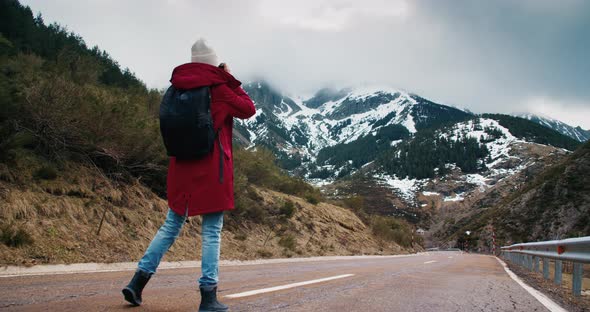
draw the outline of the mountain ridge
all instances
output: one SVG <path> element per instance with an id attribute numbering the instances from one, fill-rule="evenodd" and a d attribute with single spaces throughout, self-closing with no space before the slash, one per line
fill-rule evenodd
<path id="1" fill-rule="evenodd" d="M 472 115 L 456 108 L 435 103 L 418 96 L 393 88 L 385 89 L 372 87 L 357 89 L 347 88 L 329 92 L 322 89 L 309 99 L 305 100 L 289 98 L 265 83 L 254 82 L 246 84 L 244 88 L 249 94 L 257 106 L 258 111 L 254 118 L 244 122 L 239 122 L 239 126 L 248 129 L 243 136 L 251 139 L 251 143 L 259 142 L 279 154 L 280 158 L 297 158 L 301 161 L 313 160 L 322 148 L 349 143 L 370 133 L 375 133 L 388 125 L 401 124 L 411 133 L 452 120 L 462 120 Z M 320 104 L 320 100 L 326 101 Z"/>
<path id="2" fill-rule="evenodd" d="M 590 140 L 590 130 L 586 130 L 578 126 L 575 127 L 558 120 L 551 117 L 538 114 L 524 113 L 514 114 L 515 116 L 527 119 L 557 131 L 574 139 L 581 142 L 585 142 Z"/>
<path id="3" fill-rule="evenodd" d="M 315 167 L 322 167 L 321 163 L 316 163 L 318 156 L 341 145 L 349 145 L 359 141 L 370 140 L 370 136 L 381 137 L 393 144 L 401 139 L 400 134 L 392 134 L 392 126 L 397 125 L 406 128 L 411 136 L 420 131 L 439 128 L 470 119 L 482 117 L 496 119 L 516 132 L 519 138 L 543 144 L 548 144 L 573 150 L 578 144 L 551 129 L 537 125 L 523 119 L 511 119 L 507 115 L 493 114 L 474 114 L 454 107 L 432 102 L 415 94 L 393 88 L 366 86 L 361 88 L 321 89 L 308 99 L 290 98 L 267 84 L 256 82 L 244 85 L 245 89 L 251 96 L 259 109 L 255 117 L 238 125 L 250 140 L 247 144 L 254 147 L 257 143 L 273 150 L 288 170 L 295 170 L 294 173 L 309 177 Z M 364 164 L 355 164 L 357 168 L 375 159 L 369 159 Z M 323 161 L 327 157 L 320 157 Z"/>

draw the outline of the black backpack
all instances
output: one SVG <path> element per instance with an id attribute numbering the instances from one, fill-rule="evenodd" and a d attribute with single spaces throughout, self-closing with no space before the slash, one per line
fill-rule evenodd
<path id="1" fill-rule="evenodd" d="M 163 98 L 160 107 L 160 128 L 162 136 L 167 152 L 168 156 L 176 157 L 177 160 L 191 160 L 198 159 L 212 152 L 216 138 L 219 144 L 220 153 L 219 162 L 219 182 L 223 184 L 223 147 L 219 135 L 220 128 L 216 133 L 213 126 L 213 121 L 211 113 L 211 97 L 209 87 L 203 87 L 186 90 L 179 90 L 170 85 Z"/>

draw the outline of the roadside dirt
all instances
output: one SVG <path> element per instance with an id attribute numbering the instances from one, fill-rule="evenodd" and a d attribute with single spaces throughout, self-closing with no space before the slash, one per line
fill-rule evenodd
<path id="1" fill-rule="evenodd" d="M 571 278 L 565 272 L 563 275 L 563 281 L 561 285 L 554 284 L 552 280 L 544 280 L 542 273 L 533 272 L 521 266 L 507 262 L 509 268 L 525 282 L 532 287 L 538 290 L 549 297 L 565 309 L 572 312 L 590 312 L 590 279 L 586 278 L 584 279 L 582 295 L 581 297 L 573 297 L 571 289 Z M 553 277 L 552 271 L 549 277 Z"/>

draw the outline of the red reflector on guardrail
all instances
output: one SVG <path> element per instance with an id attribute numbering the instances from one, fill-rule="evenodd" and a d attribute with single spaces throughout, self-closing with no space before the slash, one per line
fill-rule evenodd
<path id="1" fill-rule="evenodd" d="M 558 246 L 557 249 L 557 253 L 560 254 L 564 253 L 565 251 L 565 246 Z"/>

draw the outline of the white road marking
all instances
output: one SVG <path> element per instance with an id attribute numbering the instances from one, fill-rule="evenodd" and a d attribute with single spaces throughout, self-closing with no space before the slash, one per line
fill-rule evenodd
<path id="1" fill-rule="evenodd" d="M 249 296 L 276 291 L 307 285 L 317 283 L 339 279 L 354 276 L 354 274 L 346 274 L 330 277 L 324 278 L 295 283 L 267 288 L 249 291 L 224 296 L 227 298 L 239 298 Z"/>
<path id="2" fill-rule="evenodd" d="M 537 290 L 531 287 L 524 282 L 515 274 L 509 269 L 505 262 L 500 259 L 496 257 L 499 262 L 504 268 L 508 275 L 534 297 L 549 310 L 553 312 L 568 312 L 552 300 Z"/>
<path id="3" fill-rule="evenodd" d="M 454 257 L 450 256 L 447 258 L 451 259 Z"/>
<path id="4" fill-rule="evenodd" d="M 430 261 L 424 262 L 424 264 L 428 264 L 438 262 L 434 260 Z"/>

